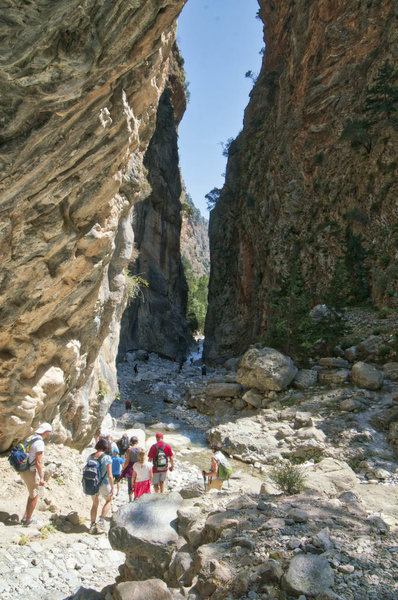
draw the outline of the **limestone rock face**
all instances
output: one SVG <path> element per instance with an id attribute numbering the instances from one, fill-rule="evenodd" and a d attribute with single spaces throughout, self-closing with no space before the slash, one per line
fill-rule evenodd
<path id="1" fill-rule="evenodd" d="M 158 102 L 170 75 L 169 56 L 175 41 L 175 21 L 185 0 L 83 1 L 24 3 L 12 1 L 3 7 L 0 28 L 2 43 L 2 60 L 0 73 L 1 161 L 1 203 L 0 250 L 1 254 L 0 303 L 0 450 L 7 448 L 13 439 L 25 437 L 40 421 L 52 421 L 57 441 L 83 447 L 102 418 L 116 391 L 113 363 L 117 350 L 121 314 L 126 298 L 123 270 L 132 255 L 131 207 L 140 199 L 144 185 L 143 159 L 154 130 Z"/>
<path id="2" fill-rule="evenodd" d="M 147 198 L 135 204 L 133 211 L 133 225 L 135 244 L 138 255 L 135 263 L 129 266 L 130 272 L 146 281 L 148 285 L 142 285 L 135 298 L 130 298 L 122 319 L 119 352 L 120 358 L 127 351 L 140 348 L 166 356 L 186 356 L 191 337 L 187 329 L 185 318 L 187 299 L 187 287 L 181 261 L 180 244 L 181 223 L 180 208 L 181 182 L 178 159 L 177 132 L 177 123 L 174 104 L 180 104 L 176 98 L 185 97 L 183 82 L 177 87 L 178 80 L 174 80 L 174 91 L 171 87 L 171 81 L 163 94 L 158 108 L 156 130 L 145 156 L 144 164 L 148 172 L 147 176 L 151 191 Z M 176 57 L 175 62 L 180 56 L 175 52 Z"/>
<path id="3" fill-rule="evenodd" d="M 356 281 L 362 294 L 370 294 L 375 302 L 397 305 L 396 252 L 392 223 L 396 223 L 397 169 L 394 155 L 398 133 L 385 114 L 367 115 L 363 112 L 367 91 L 386 59 L 396 66 L 396 3 L 392 0 L 382 0 L 377 3 L 348 3 L 344 0 L 312 0 L 300 2 L 260 0 L 260 15 L 264 22 L 266 47 L 263 64 L 246 110 L 243 131 L 230 146 L 225 186 L 210 216 L 209 231 L 212 262 L 204 350 L 206 360 L 221 360 L 241 354 L 252 344 L 266 335 L 271 308 L 270 293 L 278 289 L 278 280 L 292 273 L 292 265 L 299 262 L 302 275 L 314 303 L 323 303 L 328 290 L 337 291 L 340 270 L 355 265 L 359 275 Z M 371 147 L 362 144 L 347 124 L 368 120 Z M 355 259 L 355 248 L 364 254 L 369 251 L 366 258 Z M 381 254 L 385 254 L 384 267 L 379 261 Z"/>

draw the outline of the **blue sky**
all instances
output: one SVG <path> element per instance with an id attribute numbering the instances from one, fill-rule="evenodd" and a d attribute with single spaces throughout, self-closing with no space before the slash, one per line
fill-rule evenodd
<path id="1" fill-rule="evenodd" d="M 204 216 L 208 217 L 205 196 L 213 187 L 222 188 L 226 163 L 221 143 L 238 134 L 242 130 L 244 110 L 249 100 L 248 95 L 253 84 L 251 80 L 245 77 L 245 73 L 250 70 L 257 74 L 260 69 L 262 57 L 259 53 L 264 44 L 262 22 L 255 18 L 259 7 L 257 0 L 188 0 L 178 22 L 177 40 L 185 62 L 184 66 L 191 96 L 187 109 L 179 128 L 180 165 L 187 189 L 196 205 Z"/>

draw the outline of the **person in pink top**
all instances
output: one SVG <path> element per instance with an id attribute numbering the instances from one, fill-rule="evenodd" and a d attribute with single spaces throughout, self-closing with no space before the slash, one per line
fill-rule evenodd
<path id="1" fill-rule="evenodd" d="M 133 468 L 132 482 L 134 489 L 135 500 L 142 495 L 147 493 L 151 493 L 151 484 L 153 476 L 152 471 L 152 464 L 148 461 L 146 461 L 146 453 L 144 449 L 139 449 L 137 453 L 138 462 L 134 463 Z"/>
<path id="2" fill-rule="evenodd" d="M 172 471 L 174 467 L 174 461 L 172 449 L 169 445 L 165 443 L 163 439 L 164 437 L 162 432 L 156 432 L 156 443 L 151 446 L 148 454 L 148 458 L 153 464 L 153 477 L 152 481 L 155 493 L 164 493 L 164 484 L 166 480 L 168 470 Z M 168 465 L 170 459 L 170 468 Z"/>

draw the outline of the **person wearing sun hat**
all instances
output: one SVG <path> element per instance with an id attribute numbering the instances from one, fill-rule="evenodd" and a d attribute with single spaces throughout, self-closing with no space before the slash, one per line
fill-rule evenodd
<path id="1" fill-rule="evenodd" d="M 28 460 L 29 466 L 28 470 L 20 472 L 20 475 L 28 489 L 29 494 L 27 502 L 26 509 L 22 522 L 24 526 L 29 526 L 34 520 L 32 516 L 37 504 L 39 496 L 39 487 L 45 485 L 43 474 L 43 463 L 44 441 L 52 431 L 52 426 L 48 423 L 42 423 L 36 430 L 33 436 L 34 440 L 30 447 Z"/>

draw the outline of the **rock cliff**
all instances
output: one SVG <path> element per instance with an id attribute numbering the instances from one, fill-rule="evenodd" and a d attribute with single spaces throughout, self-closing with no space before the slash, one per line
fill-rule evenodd
<path id="1" fill-rule="evenodd" d="M 245 113 L 244 130 L 230 146 L 225 186 L 210 218 L 210 244 L 212 260 L 208 314 L 206 324 L 205 356 L 209 360 L 238 354 L 266 334 L 270 305 L 270 291 L 278 288 L 280 278 L 289 275 L 293 262 L 297 263 L 314 304 L 321 302 L 345 284 L 347 302 L 354 302 L 370 296 L 377 305 L 397 306 L 398 296 L 396 155 L 397 139 L 395 98 L 397 91 L 397 32 L 396 28 L 397 6 L 393 0 L 348 3 L 341 0 L 280 1 L 260 0 L 260 15 L 265 25 L 266 49 L 262 66 Z"/>
<path id="2" fill-rule="evenodd" d="M 144 282 L 134 298 L 130 299 L 122 318 L 119 354 L 120 358 L 127 351 L 140 348 L 169 357 L 186 355 L 191 338 L 186 325 L 187 286 L 181 262 L 180 244 L 181 226 L 181 178 L 179 168 L 177 140 L 177 126 L 185 109 L 184 81 L 181 58 L 174 47 L 172 66 L 172 75 L 159 103 L 156 129 L 148 148 L 144 160 L 150 192 L 148 197 L 134 205 L 132 219 L 137 257 L 134 263 L 129 266 L 129 271 Z M 180 77 L 177 76 L 180 67 Z"/>
<path id="3" fill-rule="evenodd" d="M 210 266 L 210 259 L 208 233 L 208 221 L 201 215 L 200 210 L 196 208 L 190 196 L 183 190 L 182 204 L 183 208 L 182 214 L 181 247 L 182 256 L 187 260 L 192 270 L 193 275 L 197 278 L 209 274 Z"/>
<path id="4" fill-rule="evenodd" d="M 84 1 L 21 3 L 11 0 L 2 9 L 1 31 L 2 57 L 0 72 L 0 115 L 2 127 L 0 143 L 2 214 L 0 234 L 1 269 L 0 330 L 0 450 L 8 447 L 13 439 L 25 436 L 42 420 L 53 422 L 57 440 L 82 448 L 102 418 L 115 392 L 114 362 L 119 336 L 119 323 L 126 298 L 124 268 L 131 258 L 133 237 L 130 221 L 131 208 L 145 190 L 143 160 L 155 127 L 157 105 L 170 74 L 169 58 L 175 39 L 175 22 L 185 0 Z"/>

